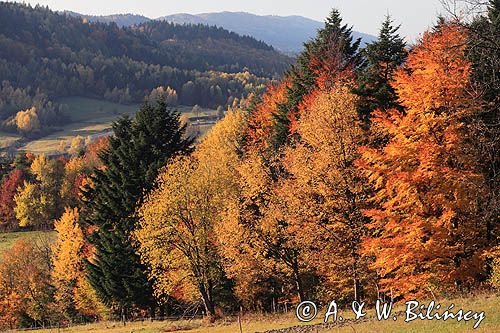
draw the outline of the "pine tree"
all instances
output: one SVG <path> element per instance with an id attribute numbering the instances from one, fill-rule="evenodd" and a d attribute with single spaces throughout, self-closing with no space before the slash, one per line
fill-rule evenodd
<path id="1" fill-rule="evenodd" d="M 167 108 L 164 99 L 160 99 L 154 106 L 146 102 L 137 113 L 135 119 L 124 117 L 113 124 L 114 135 L 109 139 L 109 146 L 99 155 L 104 167 L 96 171 L 90 184 L 83 193 L 85 212 L 84 222 L 94 230 L 88 235 L 89 241 L 95 249 L 95 256 L 87 263 L 87 275 L 92 286 L 103 303 L 125 314 L 125 310 L 133 306 L 153 311 L 156 305 L 151 285 L 148 281 L 145 270 L 131 243 L 130 236 L 136 225 L 135 209 L 142 199 L 143 194 L 152 188 L 160 167 L 173 157 L 190 149 L 193 140 L 184 138 L 185 126 L 181 126 L 178 112 Z"/>
<path id="2" fill-rule="evenodd" d="M 299 106 L 305 97 L 319 86 L 330 85 L 347 70 L 356 70 L 363 66 L 363 60 L 359 50 L 361 39 L 353 40 L 352 29 L 342 22 L 342 19 L 338 10 L 333 10 L 327 19 L 324 28 L 319 31 L 317 37 L 304 45 L 304 50 L 299 56 L 296 63 L 286 75 L 292 81 L 288 89 L 286 102 L 279 105 L 275 116 L 274 133 L 272 139 L 273 146 L 277 148 L 286 143 L 292 119 L 297 116 Z"/>
<path id="3" fill-rule="evenodd" d="M 393 26 L 393 22 L 388 15 L 383 23 L 377 40 L 367 45 L 363 51 L 367 61 L 367 66 L 358 77 L 358 87 L 353 91 L 357 94 L 362 97 L 358 110 L 360 117 L 366 122 L 374 110 L 379 109 L 384 111 L 395 108 L 401 110 L 401 106 L 398 103 L 398 97 L 394 88 L 391 84 L 395 71 L 405 62 L 407 54 L 404 39 L 398 34 L 399 26 Z"/>

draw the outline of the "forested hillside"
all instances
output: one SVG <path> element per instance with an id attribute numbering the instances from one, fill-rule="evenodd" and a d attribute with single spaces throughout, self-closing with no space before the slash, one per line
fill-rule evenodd
<path id="1" fill-rule="evenodd" d="M 300 16 L 284 16 L 268 15 L 262 16 L 244 12 L 221 12 L 219 13 L 208 13 L 192 15 L 188 14 L 175 14 L 162 17 L 158 19 L 181 24 L 188 24 L 192 23 L 197 24 L 214 25 L 244 35 L 248 35 L 264 41 L 281 51 L 292 54 L 297 54 L 301 52 L 304 43 L 315 37 L 316 31 L 322 27 L 324 23 Z M 353 36 L 357 38 L 362 38 L 362 45 L 374 41 L 377 37 L 361 32 L 353 31 Z"/>
<path id="2" fill-rule="evenodd" d="M 221 27 L 241 35 L 247 35 L 263 41 L 268 44 L 283 52 L 295 55 L 299 53 L 303 49 L 303 44 L 314 37 L 318 29 L 322 27 L 322 22 L 317 21 L 301 16 L 256 15 L 251 13 L 243 12 L 223 12 L 196 14 L 181 13 L 152 18 L 131 14 L 122 14 L 98 16 L 94 15 L 88 15 L 66 11 L 65 13 L 87 19 L 92 22 L 102 22 L 107 23 L 114 22 L 119 26 L 130 26 L 137 25 L 152 21 L 166 21 L 178 24 L 189 24 Z M 377 38 L 372 35 L 357 31 L 353 31 L 353 36 L 362 38 L 362 45 L 373 41 Z"/>
<path id="3" fill-rule="evenodd" d="M 71 11 L 66 10 L 61 13 L 63 13 L 72 16 L 84 18 L 92 22 L 110 23 L 114 22 L 120 27 L 125 27 L 134 25 L 139 24 L 152 20 L 142 15 L 132 14 L 125 14 L 103 15 L 104 16 L 98 15 L 87 15 L 78 13 Z"/>
<path id="4" fill-rule="evenodd" d="M 0 159 L 0 231 L 56 230 L 55 242 L 20 240 L 4 251 L 0 263 L 0 330 L 46 326 L 61 328 L 73 323 L 119 318 L 124 321 L 167 316 L 205 315 L 208 330 L 244 313 L 271 313 L 297 306 L 293 312 L 312 301 L 329 313 L 364 302 L 369 308 L 382 300 L 389 307 L 411 300 L 433 300 L 386 317 L 384 328 L 391 323 L 400 332 L 401 314 L 412 312 L 415 322 L 404 321 L 407 332 L 426 319 L 435 323 L 442 299 L 497 293 L 500 288 L 499 153 L 500 93 L 500 0 L 490 0 L 468 23 L 452 17 L 440 18 L 414 45 L 408 46 L 390 17 L 382 18 L 378 39 L 364 47 L 337 10 L 332 10 L 322 27 L 282 78 L 268 84 L 264 94 L 254 94 L 227 110 L 205 136 L 195 142 L 183 114 L 169 106 L 176 98 L 171 88 L 154 90 L 133 117 L 123 116 L 112 124 L 112 133 L 66 155 L 51 157 L 26 153 Z M 473 327 L 465 318 L 473 312 L 443 305 L 452 320 L 442 315 L 441 328 L 448 331 Z M 483 331 L 498 331 L 498 306 L 474 309 L 484 315 Z M 317 315 L 316 305 L 301 308 L 306 320 Z M 138 40 L 148 35 L 119 30 Z M 159 40 L 169 36 L 166 32 L 152 30 Z M 32 118 L 33 111 L 27 110 L 19 119 Z M 319 332 L 320 326 L 303 330 Z"/>
<path id="5" fill-rule="evenodd" d="M 155 22 L 132 28 L 120 28 L 115 24 L 91 23 L 87 20 L 53 12 L 47 8 L 2 2 L 0 8 L 0 120 L 3 130 L 14 131 L 20 128 L 16 112 L 35 108 L 22 116 L 38 118 L 37 128 L 58 125 L 67 121 L 61 115 L 61 106 L 55 103 L 55 99 L 66 96 L 88 96 L 122 103 L 141 102 L 146 94 L 158 86 L 168 86 L 177 94 L 179 104 L 211 107 L 224 106 L 247 95 L 252 91 L 262 89 L 268 80 L 281 74 L 291 61 L 264 43 L 220 29 L 203 26 L 178 26 L 164 22 Z"/>

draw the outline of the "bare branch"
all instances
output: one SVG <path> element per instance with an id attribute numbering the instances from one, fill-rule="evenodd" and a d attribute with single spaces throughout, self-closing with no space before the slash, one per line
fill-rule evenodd
<path id="1" fill-rule="evenodd" d="M 476 16 L 484 14 L 487 10 L 488 5 L 490 1 L 484 0 L 440 0 L 440 4 L 441 3 L 445 12 L 450 19 L 460 22 L 469 22 Z"/>

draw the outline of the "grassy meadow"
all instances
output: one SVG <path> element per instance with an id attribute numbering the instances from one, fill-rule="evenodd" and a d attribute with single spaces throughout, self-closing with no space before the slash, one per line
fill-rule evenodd
<path id="1" fill-rule="evenodd" d="M 6 148 L 14 144 L 18 141 L 22 139 L 23 138 L 19 135 L 11 133 L 7 133 L 0 131 L 0 149 L 2 148 Z"/>
<path id="2" fill-rule="evenodd" d="M 0 132 L 0 148 L 5 148 L 14 144 L 18 141 L 22 142 L 16 150 L 30 152 L 37 154 L 43 153 L 48 155 L 60 153 L 60 141 L 70 142 L 72 138 L 79 136 L 86 138 L 89 136 L 94 138 L 110 130 L 113 121 L 123 115 L 133 116 L 140 106 L 139 104 L 129 105 L 124 105 L 101 100 L 82 97 L 69 97 L 58 100 L 59 103 L 64 104 L 68 106 L 66 113 L 70 119 L 69 123 L 63 126 L 59 130 L 41 138 L 34 140 L 23 140 L 21 136 L 15 134 Z M 191 106 L 179 106 L 178 108 L 181 113 L 189 118 L 194 117 L 208 117 L 216 114 L 216 110 L 204 109 L 198 114 L 193 114 Z M 193 123 L 202 135 L 212 126 L 204 123 L 198 125 Z"/>
<path id="3" fill-rule="evenodd" d="M 28 231 L 24 232 L 13 232 L 3 233 L 5 232 L 0 233 L 0 261 L 3 256 L 4 252 L 12 247 L 16 241 L 22 238 L 31 241 L 40 241 L 48 239 L 52 241 L 56 239 L 56 233 L 53 231 Z"/>
<path id="4" fill-rule="evenodd" d="M 48 154 L 58 153 L 60 148 L 60 141 L 70 141 L 73 137 L 80 136 L 84 138 L 89 136 L 94 137 L 110 129 L 113 121 L 122 115 L 134 115 L 138 108 L 138 105 L 122 105 L 105 101 L 80 97 L 69 97 L 57 101 L 68 106 L 66 113 L 71 122 L 62 127 L 61 130 L 36 140 L 30 141 L 18 149 L 20 150 L 39 154 L 43 153 Z"/>
<path id="5" fill-rule="evenodd" d="M 474 321 L 464 322 L 458 322 L 451 319 L 447 321 L 428 321 L 416 320 L 409 323 L 404 323 L 404 314 L 400 315 L 397 321 L 390 320 L 384 321 L 374 320 L 375 312 L 373 308 L 366 309 L 368 318 L 362 321 L 341 323 L 327 328 L 321 327 L 322 317 L 326 309 L 319 309 L 319 316 L 310 323 L 300 323 L 292 312 L 276 315 L 267 315 L 247 314 L 242 317 L 241 326 L 243 333 L 254 333 L 300 326 L 310 326 L 307 330 L 303 327 L 296 332 L 311 332 L 315 333 L 332 332 L 346 333 L 350 332 L 385 333 L 408 332 L 418 333 L 437 332 L 500 332 L 500 297 L 496 295 L 484 295 L 463 297 L 449 300 L 438 300 L 445 309 L 450 303 L 454 303 L 456 309 L 472 310 L 476 312 L 485 311 L 485 318 L 477 329 L 473 329 Z M 151 333 L 169 332 L 190 333 L 223 333 L 240 332 L 239 322 L 234 318 L 219 321 L 213 324 L 209 324 L 203 320 L 157 321 L 132 322 L 124 325 L 118 322 L 104 322 L 59 329 L 48 329 L 37 331 L 41 333 L 63 332 L 88 333 L 128 333 L 132 332 Z M 339 310 L 339 316 L 349 319 L 353 317 L 352 312 L 345 310 Z M 392 312 L 404 311 L 404 305 L 398 305 Z"/>

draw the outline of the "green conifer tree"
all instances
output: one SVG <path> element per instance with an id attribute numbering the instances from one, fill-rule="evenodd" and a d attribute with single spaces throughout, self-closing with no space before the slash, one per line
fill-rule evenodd
<path id="1" fill-rule="evenodd" d="M 109 146 L 100 155 L 104 168 L 96 171 L 92 179 L 92 185 L 84 189 L 83 202 L 85 208 L 83 222 L 87 226 L 92 226 L 94 231 L 87 237 L 95 249 L 95 256 L 87 263 L 87 274 L 89 281 L 103 303 L 114 308 L 118 312 L 124 314 L 133 307 L 154 311 L 156 303 L 150 281 L 148 281 L 145 267 L 141 262 L 131 242 L 130 234 L 136 227 L 135 209 L 142 199 L 143 195 L 153 187 L 159 168 L 175 155 L 183 153 L 190 149 L 193 140 L 184 138 L 185 126 L 181 125 L 178 112 L 167 107 L 164 99 L 160 99 L 155 106 L 145 102 L 134 118 L 123 117 L 113 124 L 114 135 L 109 138 Z"/>
<path id="2" fill-rule="evenodd" d="M 352 28 L 342 22 L 341 16 L 338 10 L 334 9 L 326 20 L 324 27 L 318 31 L 316 38 L 304 44 L 304 50 L 298 57 L 296 65 L 291 68 L 287 74 L 291 82 L 291 85 L 287 93 L 287 101 L 278 106 L 278 111 L 274 116 L 275 120 L 274 133 L 272 140 L 273 145 L 276 149 L 287 142 L 289 134 L 290 118 L 290 114 L 297 114 L 299 104 L 307 94 L 317 87 L 317 83 L 318 73 L 321 72 L 320 66 L 327 64 L 329 67 L 334 66 L 333 71 L 340 72 L 348 68 L 355 70 L 363 67 L 363 58 L 359 51 L 360 38 L 354 40 L 352 34 Z"/>
<path id="3" fill-rule="evenodd" d="M 500 0 L 488 0 L 487 5 L 487 11 L 473 20 L 469 27 L 469 36 L 467 54 L 472 64 L 472 77 L 474 90 L 479 93 L 479 104 L 483 110 L 474 124 L 476 133 L 475 146 L 479 149 L 488 186 L 490 190 L 488 196 L 481 199 L 485 205 L 487 224 L 486 236 L 492 247 L 500 245 L 500 228 L 497 220 L 500 215 L 500 156 L 498 152 L 500 148 L 500 29 Z"/>
<path id="4" fill-rule="evenodd" d="M 358 110 L 360 118 L 368 122 L 370 115 L 375 109 L 386 110 L 394 108 L 401 109 L 401 107 L 398 103 L 398 97 L 396 92 L 391 83 L 395 70 L 405 62 L 407 54 L 404 39 L 398 34 L 399 26 L 393 26 L 393 22 L 388 14 L 382 25 L 377 40 L 367 45 L 363 52 L 367 62 L 367 67 L 360 74 L 358 78 L 358 87 L 353 91 L 362 97 Z"/>

